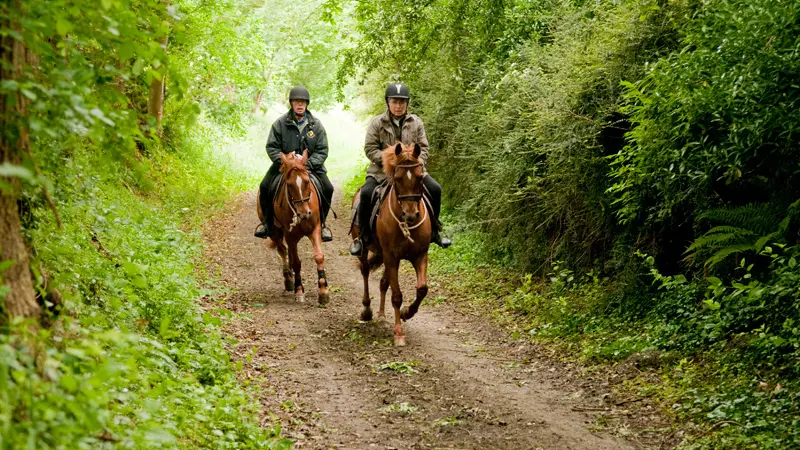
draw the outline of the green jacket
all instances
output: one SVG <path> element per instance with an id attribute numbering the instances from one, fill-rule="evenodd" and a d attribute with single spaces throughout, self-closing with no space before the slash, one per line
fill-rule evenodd
<path id="1" fill-rule="evenodd" d="M 326 173 L 324 165 L 328 155 L 328 145 L 326 132 L 321 122 L 312 115 L 310 111 L 306 111 L 306 119 L 308 123 L 300 130 L 294 120 L 294 114 L 291 110 L 278 118 L 273 124 L 270 131 L 266 148 L 268 155 L 274 164 L 280 165 L 280 153 L 296 153 L 301 154 L 307 148 L 309 152 L 309 157 L 306 164 L 310 170 L 315 172 Z"/>
<path id="2" fill-rule="evenodd" d="M 424 169 L 427 161 L 429 145 L 422 120 L 414 114 L 407 114 L 404 119 L 399 137 L 395 126 L 391 121 L 391 115 L 388 111 L 372 119 L 367 128 L 364 151 L 371 163 L 367 171 L 367 176 L 375 178 L 378 182 L 382 182 L 385 178 L 382 167 L 382 150 L 391 145 L 401 142 L 407 145 L 418 143 L 421 147 L 420 159 Z"/>

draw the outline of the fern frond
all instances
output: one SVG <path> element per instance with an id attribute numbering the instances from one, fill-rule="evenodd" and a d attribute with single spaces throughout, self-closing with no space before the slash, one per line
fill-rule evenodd
<path id="1" fill-rule="evenodd" d="M 733 226 L 723 225 L 712 228 L 703 235 L 718 234 L 732 234 L 744 237 L 742 238 L 756 235 L 753 231 L 743 228 Z"/>
<path id="2" fill-rule="evenodd" d="M 754 249 L 759 252 L 763 249 L 765 245 L 771 241 L 776 240 L 774 239 L 784 233 L 780 231 L 776 231 L 760 238 L 755 242 Z"/>
<path id="3" fill-rule="evenodd" d="M 744 206 L 731 208 L 718 208 L 707 211 L 700 216 L 701 219 L 705 219 L 711 221 L 749 230 L 754 233 L 762 236 L 774 231 L 777 227 L 777 223 L 784 212 L 774 205 L 769 203 L 759 203 L 757 204 L 749 204 Z"/>
<path id="4" fill-rule="evenodd" d="M 711 267 L 725 260 L 729 256 L 734 254 L 739 253 L 750 251 L 755 251 L 755 248 L 753 244 L 738 244 L 736 245 L 732 245 L 724 248 L 715 253 L 712 257 L 707 260 L 705 264 L 707 267 Z"/>
<path id="5" fill-rule="evenodd" d="M 685 252 L 686 253 L 707 249 L 715 249 L 722 245 L 727 244 L 732 242 L 736 243 L 740 243 L 743 241 L 747 242 L 746 237 L 751 237 L 751 235 L 743 235 L 739 233 L 711 233 L 709 232 L 698 238 L 689 246 Z"/>

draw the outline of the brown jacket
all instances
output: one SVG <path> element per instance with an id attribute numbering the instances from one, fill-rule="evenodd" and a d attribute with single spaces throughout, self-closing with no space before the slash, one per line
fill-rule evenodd
<path id="1" fill-rule="evenodd" d="M 421 147 L 420 159 L 425 169 L 428 156 L 428 142 L 422 121 L 419 117 L 413 114 L 407 114 L 402 125 L 401 136 L 396 136 L 395 126 L 391 123 L 391 115 L 388 111 L 373 118 L 367 128 L 364 151 L 371 163 L 367 171 L 367 176 L 375 178 L 378 182 L 382 182 L 385 178 L 382 167 L 382 150 L 391 145 L 395 144 L 399 141 L 407 145 L 418 143 Z"/>

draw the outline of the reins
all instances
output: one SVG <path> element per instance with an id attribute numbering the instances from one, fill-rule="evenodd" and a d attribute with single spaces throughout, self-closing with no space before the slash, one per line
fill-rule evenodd
<path id="1" fill-rule="evenodd" d="M 427 207 L 423 201 L 423 208 L 424 214 L 421 220 L 417 224 L 410 226 L 405 222 L 398 219 L 393 210 L 391 203 L 389 205 L 390 214 L 397 223 L 403 234 L 411 243 L 415 242 L 409 232 L 421 226 L 427 218 Z M 389 187 L 391 196 L 393 193 L 399 205 L 403 199 L 415 200 L 418 202 L 424 198 L 421 194 L 409 194 L 399 195 L 394 187 L 394 182 L 392 182 Z M 394 171 L 398 168 L 412 168 L 420 166 L 422 164 L 418 162 L 414 164 L 410 164 L 398 165 L 394 167 Z"/>
<path id="2" fill-rule="evenodd" d="M 311 194 L 307 197 L 300 200 L 292 200 L 288 188 L 288 174 L 295 170 L 299 170 L 299 167 L 294 167 L 285 172 L 283 181 L 285 196 L 288 204 L 290 208 L 293 213 L 292 222 L 290 223 L 289 230 L 290 232 L 297 225 L 301 222 L 299 215 L 294 205 L 297 203 L 303 203 L 310 202 Z"/>

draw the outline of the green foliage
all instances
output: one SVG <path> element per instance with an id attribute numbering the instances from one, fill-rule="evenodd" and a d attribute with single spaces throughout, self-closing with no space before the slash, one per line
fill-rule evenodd
<path id="1" fill-rule="evenodd" d="M 7 105 L 24 96 L 28 103 L 23 113 L 4 113 L 3 140 L 14 146 L 24 134 L 30 134 L 30 152 L 25 152 L 22 164 L 2 164 L 2 174 L 26 181 L 18 195 L 26 242 L 32 251 L 36 287 L 45 295 L 44 279 L 63 294 L 64 304 L 56 306 L 44 296 L 45 306 L 57 309 L 37 329 L 20 322 L 5 324 L 0 337 L 0 448 L 291 448 L 292 442 L 279 437 L 280 428 L 261 428 L 258 419 L 259 406 L 238 382 L 219 328 L 231 313 L 209 304 L 204 310 L 196 303 L 210 292 L 201 290 L 195 267 L 202 257 L 198 225 L 251 180 L 228 158 L 213 153 L 217 145 L 246 127 L 250 96 L 256 92 L 264 43 L 254 38 L 261 27 L 248 4 L 226 1 L 104 0 L 100 2 L 76 1 L 6 2 L 0 8 L 4 35 L 22 42 L 31 54 L 17 77 L 0 82 L 0 96 Z M 150 83 L 166 75 L 168 85 L 163 139 L 154 131 L 155 119 L 146 115 Z M 39 192 L 45 186 L 64 224 L 60 230 Z M 8 288 L 1 286 L 0 300 Z"/>
<path id="2" fill-rule="evenodd" d="M 377 365 L 375 365 L 375 370 L 385 371 L 389 371 L 409 375 L 411 375 L 417 372 L 417 370 L 413 368 L 419 364 L 415 361 L 407 362 L 400 361 L 391 362 Z"/>
<path id="3" fill-rule="evenodd" d="M 51 331 L 43 329 L 35 336 L 28 335 L 22 323 L 0 338 L 0 427 L 3 441 L 12 448 L 30 440 L 39 448 L 140 448 L 147 447 L 182 448 L 249 448 L 289 444 L 276 438 L 277 430 L 262 430 L 254 419 L 258 406 L 238 385 L 218 327 L 228 312 L 217 309 L 201 314 L 195 302 L 201 296 L 193 263 L 200 258 L 199 234 L 189 224 L 197 223 L 210 208 L 228 195 L 236 179 L 211 169 L 219 164 L 202 149 L 184 148 L 183 159 L 161 153 L 153 159 L 165 167 L 181 168 L 191 162 L 194 171 L 177 170 L 154 181 L 152 199 L 134 197 L 118 179 L 134 181 L 133 171 L 104 161 L 103 157 L 85 150 L 76 153 L 59 167 L 50 167 L 45 154 L 36 157 L 58 181 L 54 196 L 65 225 L 59 233 L 48 210 L 40 207 L 31 211 L 29 237 L 36 251 L 37 263 L 48 268 L 50 283 L 60 287 L 68 301 Z M 197 179 L 213 181 L 206 189 L 197 185 Z M 27 348 L 37 348 L 38 357 L 28 354 Z"/>
<path id="4" fill-rule="evenodd" d="M 587 266 L 614 246 L 614 220 L 606 194 L 607 156 L 621 149 L 627 124 L 620 112 L 624 102 L 620 81 L 643 76 L 645 62 L 665 53 L 675 45 L 675 22 L 682 11 L 680 4 L 656 8 L 656 2 L 595 3 L 580 5 L 555 2 L 425 2 L 422 7 L 411 1 L 367 4 L 359 10 L 363 36 L 357 51 L 347 55 L 360 67 L 381 72 L 386 81 L 400 77 L 411 85 L 413 111 L 422 115 L 431 144 L 430 171 L 445 187 L 445 198 L 472 229 L 487 232 L 498 252 L 506 254 L 515 266 L 539 273 L 555 260 L 578 261 Z"/>
<path id="5" fill-rule="evenodd" d="M 800 91 L 794 82 L 800 72 L 800 64 L 794 54 L 798 44 L 800 5 L 795 2 L 716 0 L 702 3 L 684 31 L 682 50 L 656 62 L 641 81 L 627 86 L 631 120 L 635 126 L 628 136 L 632 143 L 615 156 L 613 173 L 616 183 L 611 189 L 619 206 L 618 215 L 623 222 L 670 225 L 717 205 L 738 205 L 767 201 L 784 207 L 796 199 L 798 191 L 795 173 L 798 112 L 795 107 Z"/>

